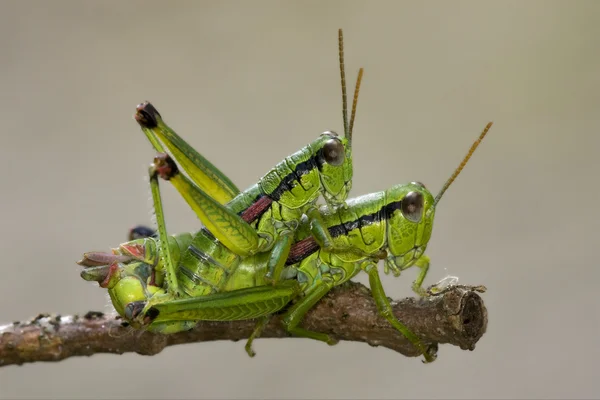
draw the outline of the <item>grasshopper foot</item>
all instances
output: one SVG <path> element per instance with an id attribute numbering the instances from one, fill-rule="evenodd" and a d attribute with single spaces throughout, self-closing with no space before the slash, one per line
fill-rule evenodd
<path id="1" fill-rule="evenodd" d="M 327 338 L 326 343 L 331 346 L 335 345 L 339 343 L 339 341 L 338 339 L 331 336 L 327 335 Z"/>
<path id="2" fill-rule="evenodd" d="M 445 292 L 451 288 L 457 285 L 459 278 L 455 276 L 447 276 L 438 282 L 432 285 L 426 289 L 428 295 L 437 295 L 441 294 Z"/>
<path id="3" fill-rule="evenodd" d="M 255 357 L 256 353 L 253 349 L 252 347 L 252 343 L 249 341 L 248 341 L 245 346 L 245 351 L 247 352 L 248 356 L 252 358 Z"/>
<path id="4" fill-rule="evenodd" d="M 429 297 L 433 294 L 432 293 L 425 289 L 415 281 L 414 280 L 412 287 L 414 293 L 415 293 L 420 297 Z"/>
<path id="5" fill-rule="evenodd" d="M 437 343 L 432 343 L 434 344 L 429 345 L 427 349 L 423 355 L 425 359 L 421 361 L 425 364 L 431 363 L 437 359 L 438 345 Z"/>

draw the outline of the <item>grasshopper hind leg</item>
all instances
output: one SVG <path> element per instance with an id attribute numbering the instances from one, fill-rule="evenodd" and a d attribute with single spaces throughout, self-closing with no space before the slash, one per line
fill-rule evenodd
<path id="1" fill-rule="evenodd" d="M 272 245 L 259 235 L 252 226 L 227 207 L 216 200 L 211 194 L 204 191 L 179 171 L 177 164 L 167 153 L 159 153 L 155 159 L 157 173 L 162 179 L 167 180 L 174 186 L 208 230 L 231 251 L 240 256 L 248 256 L 267 249 Z"/>
<path id="2" fill-rule="evenodd" d="M 181 295 L 176 274 L 176 268 L 171 254 L 171 250 L 169 246 L 168 237 L 162 204 L 158 179 L 158 176 L 162 167 L 161 160 L 157 157 L 151 165 L 149 169 L 149 176 L 152 196 L 157 227 L 159 249 L 159 253 L 163 262 L 163 266 L 166 277 L 167 289 L 167 296 L 179 297 Z"/>
<path id="3" fill-rule="evenodd" d="M 239 194 L 239 190 L 227 176 L 193 148 L 165 123 L 156 108 L 150 102 L 145 102 L 138 105 L 134 117 L 156 151 L 163 153 L 165 150 L 161 143 L 162 140 L 173 156 L 191 178 L 193 182 L 205 191 L 210 192 L 219 203 L 224 204 Z"/>

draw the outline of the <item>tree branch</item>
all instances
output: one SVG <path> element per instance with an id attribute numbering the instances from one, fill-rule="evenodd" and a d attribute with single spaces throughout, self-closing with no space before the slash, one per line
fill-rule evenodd
<path id="1" fill-rule="evenodd" d="M 88 356 L 98 353 L 122 354 L 130 351 L 145 355 L 155 355 L 170 345 L 218 340 L 238 340 L 247 338 L 255 327 L 255 321 L 214 322 L 202 321 L 193 330 L 169 335 L 165 335 L 136 331 L 132 334 L 131 329 L 118 317 L 97 312 L 90 312 L 83 316 L 51 316 L 43 313 L 29 322 L 17 322 L 0 328 L 0 366 L 43 361 L 58 361 L 75 356 Z M 392 303 L 395 316 L 417 334 L 424 343 L 434 346 L 438 343 L 455 345 L 465 350 L 473 350 L 477 342 L 485 332 L 487 324 L 487 311 L 480 296 L 476 293 L 480 288 L 453 286 L 441 293 L 425 299 L 408 298 Z M 334 289 L 305 316 L 302 327 L 328 333 L 341 340 L 365 342 L 373 346 L 384 346 L 411 358 L 418 355 L 416 349 L 379 314 L 369 289 L 358 283 L 350 282 Z M 267 325 L 261 335 L 262 338 L 283 338 L 289 336 L 280 323 L 280 317 L 274 317 Z"/>

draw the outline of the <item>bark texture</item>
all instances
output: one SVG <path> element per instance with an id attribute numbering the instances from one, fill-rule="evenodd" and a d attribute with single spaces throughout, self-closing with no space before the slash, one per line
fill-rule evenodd
<path id="1" fill-rule="evenodd" d="M 138 331 L 134 332 L 118 317 L 97 312 L 89 312 L 84 315 L 65 316 L 42 314 L 29 321 L 18 322 L 0 327 L 0 366 L 15 365 L 43 361 L 57 361 L 76 356 L 90 356 L 97 353 L 107 353 L 122 354 L 128 352 L 135 352 L 142 355 L 153 355 L 172 345 L 219 340 L 239 340 L 248 338 L 255 327 L 255 321 L 214 322 L 202 321 L 193 330 L 170 335 L 164 335 Z M 487 324 L 487 311 L 479 294 L 485 289 L 480 287 L 454 286 L 428 298 L 422 299 L 409 298 L 392 302 L 395 316 L 409 327 L 425 343 L 435 350 L 438 344 L 451 344 L 466 350 L 473 350 L 477 342 L 485 332 Z M 419 356 L 417 350 L 379 314 L 369 289 L 358 283 L 350 282 L 334 289 L 315 306 L 304 318 L 302 326 L 312 330 L 329 333 L 340 340 L 365 342 L 373 346 L 383 346 L 409 357 Z M 280 320 L 276 315 L 267 325 L 261 334 L 261 338 L 283 338 L 290 337 L 282 327 Z M 239 351 L 245 351 L 241 343 Z"/>

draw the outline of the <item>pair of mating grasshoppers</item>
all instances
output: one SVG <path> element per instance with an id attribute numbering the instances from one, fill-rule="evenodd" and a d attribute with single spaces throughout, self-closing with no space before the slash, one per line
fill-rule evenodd
<path id="1" fill-rule="evenodd" d="M 429 268 L 429 259 L 424 253 L 431 235 L 435 209 L 445 191 L 458 175 L 491 126 L 487 125 L 462 162 L 436 197 L 418 182 L 393 186 L 385 191 L 347 199 L 352 183 L 352 132 L 363 69 L 359 69 L 351 115 L 348 121 L 342 31 L 339 30 L 339 55 L 342 90 L 344 135 L 340 137 L 333 132 L 325 132 L 307 146 L 283 160 L 255 184 L 242 192 L 220 171 L 167 126 L 156 109 L 148 102 L 138 105 L 135 118 L 158 154 L 148 171 L 157 224 L 157 232 L 141 229 L 133 230 L 129 240 L 110 253 L 89 252 L 78 263 L 86 268 L 80 274 L 86 280 L 99 282 L 101 287 L 107 288 L 115 309 L 132 327 L 167 334 L 190 329 L 200 320 L 226 321 L 258 319 L 256 328 L 246 344 L 246 351 L 253 357 L 252 343 L 270 316 L 285 309 L 282 321 L 287 331 L 294 335 L 334 344 L 338 341 L 329 335 L 299 327 L 304 315 L 330 290 L 364 271 L 368 274 L 371 289 L 380 313 L 422 353 L 427 363 L 435 359 L 435 350 L 426 348 L 408 328 L 395 318 L 381 283 L 377 263 L 384 259 L 385 273 L 392 271 L 395 276 L 413 265 L 421 269 L 412 289 L 421 296 L 429 295 L 421 286 Z M 166 229 L 159 187 L 159 178 L 168 179 L 184 198 L 204 225 L 200 231 L 169 236 Z M 326 200 L 326 206 L 316 204 L 320 195 Z"/>

